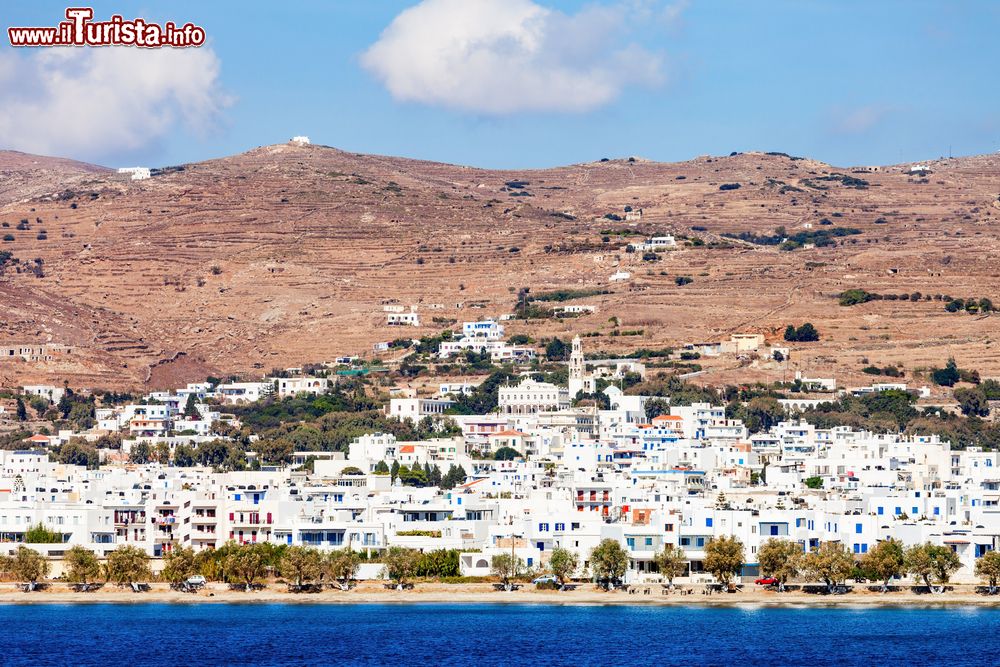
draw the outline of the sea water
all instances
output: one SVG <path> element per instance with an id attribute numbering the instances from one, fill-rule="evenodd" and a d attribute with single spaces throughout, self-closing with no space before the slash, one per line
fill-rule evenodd
<path id="1" fill-rule="evenodd" d="M 0 605 L 0 665 L 96 665 L 107 667 L 214 665 L 474 665 L 481 667 L 520 665 L 616 666 L 799 665 L 975 665 L 979 667 L 1000 664 L 1000 610 L 987 608 L 856 608 L 585 606 L 478 604 L 368 604 L 346 605 L 282 604 L 154 604 Z"/>

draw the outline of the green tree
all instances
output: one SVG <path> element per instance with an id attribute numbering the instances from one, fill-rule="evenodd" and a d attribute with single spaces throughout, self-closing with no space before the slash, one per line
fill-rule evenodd
<path id="1" fill-rule="evenodd" d="M 95 446 L 82 438 L 75 437 L 62 444 L 55 456 L 58 461 L 66 464 L 84 466 L 92 469 L 99 467 L 99 455 Z"/>
<path id="2" fill-rule="evenodd" d="M 16 400 L 16 416 L 19 421 L 26 421 L 28 417 L 26 407 L 24 402 L 19 396 Z"/>
<path id="3" fill-rule="evenodd" d="M 148 443 L 144 441 L 140 441 L 133 445 L 130 454 L 130 462 L 136 464 L 140 464 L 140 465 L 149 463 L 151 458 L 151 451 Z"/>
<path id="4" fill-rule="evenodd" d="M 957 554 L 950 548 L 942 545 L 935 545 L 928 542 L 920 545 L 915 545 L 905 550 L 904 561 L 907 572 L 923 581 L 928 588 L 934 593 L 942 593 L 952 574 L 962 566 Z"/>
<path id="5" fill-rule="evenodd" d="M 802 563 L 804 571 L 811 577 L 823 581 L 826 585 L 829 592 L 833 592 L 838 584 L 846 580 L 853 570 L 855 565 L 853 559 L 846 546 L 838 542 L 824 542 L 818 548 L 805 556 Z"/>
<path id="6" fill-rule="evenodd" d="M 174 544 L 171 549 L 163 558 L 164 565 L 161 576 L 172 584 L 177 585 L 182 583 L 195 573 L 195 551 L 191 548 L 181 546 Z"/>
<path id="7" fill-rule="evenodd" d="M 724 586 L 728 586 L 733 576 L 738 575 L 744 564 L 744 547 L 741 541 L 734 536 L 719 536 L 711 539 L 705 547 L 705 557 L 703 562 L 705 570 L 709 572 Z"/>
<path id="8" fill-rule="evenodd" d="M 802 481 L 805 486 L 810 489 L 819 489 L 823 488 L 823 478 L 819 476 L 811 476 Z"/>
<path id="9" fill-rule="evenodd" d="M 890 580 L 903 574 L 905 570 L 904 549 L 901 542 L 892 538 L 880 542 L 863 556 L 861 560 L 861 569 L 883 582 L 881 589 L 883 593 L 887 592 Z"/>
<path id="10" fill-rule="evenodd" d="M 290 463 L 294 449 L 292 441 L 286 438 L 261 438 L 256 444 L 256 450 L 264 463 L 285 464 Z"/>
<path id="11" fill-rule="evenodd" d="M 394 459 L 390 470 L 391 482 L 394 484 L 399 477 L 400 465 L 398 461 Z"/>
<path id="12" fill-rule="evenodd" d="M 390 469 L 384 460 L 380 460 L 375 466 L 373 472 L 376 475 L 390 475 Z"/>
<path id="13" fill-rule="evenodd" d="M 360 564 L 360 555 L 350 549 L 338 549 L 328 553 L 326 559 L 326 573 L 333 580 L 337 582 L 341 590 L 349 590 L 351 582 L 356 577 Z"/>
<path id="14" fill-rule="evenodd" d="M 761 545 L 758 552 L 758 559 L 762 575 L 776 578 L 779 592 L 784 592 L 787 581 L 797 576 L 802 556 L 802 550 L 799 544 L 793 541 L 770 538 Z"/>
<path id="15" fill-rule="evenodd" d="M 243 583 L 245 592 L 251 592 L 255 583 L 265 576 L 268 563 L 267 555 L 259 544 L 244 544 L 231 546 L 225 561 L 224 570 L 228 581 Z"/>
<path id="16" fill-rule="evenodd" d="M 629 554 L 616 539 L 605 538 L 593 549 L 590 555 L 590 568 L 598 584 L 607 589 L 612 589 L 621 582 L 627 571 L 629 560 Z"/>
<path id="17" fill-rule="evenodd" d="M 954 390 L 954 397 L 958 403 L 963 415 L 968 416 L 974 415 L 980 417 L 987 417 L 990 413 L 990 406 L 986 394 L 981 387 L 969 388 L 960 387 Z"/>
<path id="18" fill-rule="evenodd" d="M 197 454 L 194 448 L 187 444 L 181 443 L 176 446 L 174 450 L 173 461 L 174 465 L 180 467 L 190 467 L 196 464 Z"/>
<path id="19" fill-rule="evenodd" d="M 785 419 L 785 409 L 776 398 L 768 396 L 759 396 L 750 400 L 743 408 L 740 413 L 749 431 L 755 433 L 766 431 Z"/>
<path id="20" fill-rule="evenodd" d="M 960 373 L 954 358 L 949 358 L 944 368 L 934 369 L 931 374 L 931 378 L 934 383 L 941 386 L 954 386 L 960 379 Z"/>
<path id="21" fill-rule="evenodd" d="M 655 554 L 654 560 L 662 577 L 667 580 L 670 588 L 673 589 L 673 582 L 676 577 L 681 576 L 687 571 L 688 565 L 688 559 L 683 549 L 675 545 L 665 544 L 662 550 Z"/>
<path id="22" fill-rule="evenodd" d="M 556 337 L 547 343 L 545 350 L 546 358 L 551 361 L 565 361 L 568 357 L 568 347 L 560 338 Z"/>
<path id="23" fill-rule="evenodd" d="M 289 585 L 294 590 L 302 590 L 305 585 L 320 578 L 323 570 L 323 559 L 320 553 L 315 549 L 303 546 L 291 546 L 286 549 L 280 561 L 280 573 L 283 578 L 293 581 L 295 585 Z"/>
<path id="24" fill-rule="evenodd" d="M 383 556 L 383 565 L 382 576 L 396 583 L 397 590 L 402 590 L 415 575 L 421 554 L 413 549 L 394 546 L 388 549 Z"/>
<path id="25" fill-rule="evenodd" d="M 50 568 L 48 560 L 39 552 L 20 545 L 11 560 L 10 569 L 15 579 L 26 584 L 26 590 L 31 591 L 35 589 L 38 581 L 48 575 Z"/>
<path id="26" fill-rule="evenodd" d="M 149 557 L 142 549 L 129 545 L 122 545 L 110 553 L 107 558 L 106 569 L 108 580 L 120 586 L 128 585 L 133 586 L 138 582 L 152 578 L 152 574 L 149 567 Z"/>
<path id="27" fill-rule="evenodd" d="M 799 342 L 814 342 L 820 339 L 819 333 L 812 324 L 807 322 L 800 326 L 796 331 L 796 340 Z"/>
<path id="28" fill-rule="evenodd" d="M 507 446 L 498 448 L 494 455 L 494 460 L 501 461 L 511 461 L 517 458 L 521 458 L 523 454 L 512 448 Z"/>
<path id="29" fill-rule="evenodd" d="M 200 419 L 201 415 L 197 407 L 196 399 L 194 394 L 189 394 L 184 408 L 183 415 L 186 417 L 194 419 Z"/>
<path id="30" fill-rule="evenodd" d="M 987 552 L 975 562 L 975 574 L 983 580 L 988 586 L 990 595 L 996 594 L 1000 577 L 1000 552 L 993 550 Z"/>
<path id="31" fill-rule="evenodd" d="M 665 415 L 669 415 L 670 411 L 670 402 L 661 398 L 651 398 L 645 402 L 645 410 L 646 418 L 650 420 L 658 416 Z"/>
<path id="32" fill-rule="evenodd" d="M 494 555 L 491 560 L 491 574 L 500 579 L 507 591 L 513 590 L 511 580 L 521 575 L 524 570 L 525 565 L 523 560 L 519 557 L 510 553 L 505 552 Z"/>
<path id="33" fill-rule="evenodd" d="M 549 557 L 549 568 L 560 584 L 560 588 L 564 586 L 567 580 L 571 578 L 577 569 L 579 564 L 578 556 L 574 552 L 562 547 L 554 547 Z"/>
<path id="34" fill-rule="evenodd" d="M 64 538 L 62 533 L 47 529 L 40 521 L 28 528 L 24 535 L 24 542 L 28 544 L 56 544 L 64 542 Z"/>
<path id="35" fill-rule="evenodd" d="M 102 569 L 98 559 L 94 552 L 78 544 L 68 549 L 64 557 L 65 569 L 65 577 L 68 582 L 86 586 L 100 578 L 102 573 Z"/>

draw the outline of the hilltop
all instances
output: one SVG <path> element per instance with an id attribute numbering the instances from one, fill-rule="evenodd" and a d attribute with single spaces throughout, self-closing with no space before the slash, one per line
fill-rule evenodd
<path id="1" fill-rule="evenodd" d="M 1000 157 L 984 156 L 930 161 L 928 174 L 909 175 L 905 166 L 870 168 L 837 167 L 782 154 L 747 153 L 670 163 L 618 158 L 545 170 L 496 171 L 391 157 L 354 154 L 322 146 L 275 145 L 216 160 L 159 169 L 146 181 L 130 181 L 103 167 L 0 151 L 0 219 L 13 239 L 0 244 L 16 258 L 0 278 L 0 342 L 50 342 L 74 346 L 73 354 L 47 364 L 0 364 L 0 384 L 20 384 L 32 380 L 101 387 L 156 386 L 234 370 L 251 373 L 368 352 L 376 341 L 431 334 L 457 322 L 510 312 L 522 286 L 536 293 L 564 288 L 609 291 L 578 302 L 598 305 L 597 313 L 573 319 L 511 323 L 507 332 L 542 336 L 600 332 L 586 342 L 589 350 L 617 351 L 718 339 L 736 332 L 759 332 L 776 341 L 788 323 L 812 322 L 822 333 L 820 342 L 797 347 L 789 368 L 759 362 L 749 369 L 717 363 L 704 382 L 778 378 L 796 368 L 848 378 L 869 363 L 917 368 L 942 363 L 950 354 L 986 375 L 1000 375 L 993 316 L 946 312 L 941 301 L 882 300 L 842 308 L 836 295 L 854 287 L 881 294 L 914 293 L 1000 299 L 1000 271 L 997 267 Z M 781 226 L 786 236 L 841 229 L 831 245 L 786 250 L 758 243 Z M 681 246 L 651 262 L 625 245 L 648 234 L 677 234 Z M 387 327 L 381 303 L 419 304 L 423 328 Z M 610 337 L 612 315 L 638 336 Z M 607 278 L 620 269 L 632 273 L 630 282 L 610 285 Z M 625 221 L 626 206 L 643 216 Z"/>

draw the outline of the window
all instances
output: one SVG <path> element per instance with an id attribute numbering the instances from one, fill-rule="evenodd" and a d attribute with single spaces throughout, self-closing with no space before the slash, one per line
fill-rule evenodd
<path id="1" fill-rule="evenodd" d="M 855 529 L 856 534 L 861 534 L 863 531 L 863 524 L 859 523 L 857 523 Z"/>
<path id="2" fill-rule="evenodd" d="M 680 545 L 683 546 L 690 546 L 691 542 L 690 538 L 688 537 L 681 537 L 680 540 Z"/>
<path id="3" fill-rule="evenodd" d="M 707 528 L 708 527 L 712 527 L 713 525 L 713 519 L 711 518 L 706 518 L 705 523 Z"/>
<path id="4" fill-rule="evenodd" d="M 558 531 L 565 531 L 565 524 L 563 523 L 556 523 L 555 526 L 555 530 Z"/>
<path id="5" fill-rule="evenodd" d="M 698 537 L 696 540 L 696 546 L 699 547 L 703 547 L 705 543 L 705 538 L 703 537 Z"/>
<path id="6" fill-rule="evenodd" d="M 877 508 L 877 514 L 879 515 L 883 515 L 884 513 L 884 507 L 881 507 L 881 506 Z"/>
<path id="7" fill-rule="evenodd" d="M 549 524 L 547 523 L 539 523 L 539 532 L 548 532 L 549 530 Z"/>
<path id="8" fill-rule="evenodd" d="M 651 537 L 646 537 L 645 540 L 645 546 L 652 546 L 653 544 L 653 538 Z"/>
<path id="9" fill-rule="evenodd" d="M 629 549 L 634 549 L 635 547 L 635 538 L 631 537 L 627 537 L 629 538 L 626 538 L 626 542 Z"/>
<path id="10" fill-rule="evenodd" d="M 674 528 L 674 524 L 670 523 L 666 524 L 665 525 L 665 532 L 673 532 Z"/>

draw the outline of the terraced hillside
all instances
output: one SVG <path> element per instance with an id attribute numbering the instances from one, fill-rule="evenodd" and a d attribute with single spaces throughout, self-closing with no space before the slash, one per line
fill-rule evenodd
<path id="1" fill-rule="evenodd" d="M 776 378 L 796 368 L 848 378 L 867 363 L 902 363 L 909 369 L 941 363 L 949 354 L 989 375 L 1000 374 L 995 317 L 946 312 L 941 301 L 884 300 L 841 308 L 835 296 L 846 289 L 1000 299 L 999 158 L 992 156 L 933 161 L 927 175 L 908 175 L 901 166 L 870 173 L 777 154 L 743 154 L 670 164 L 620 159 L 535 171 L 493 171 L 395 158 L 352 154 L 321 146 L 276 145 L 218 160 L 161 169 L 147 181 L 131 182 L 103 169 L 59 160 L 39 165 L 23 154 L 0 154 L 0 221 L 6 224 L 0 249 L 13 253 L 0 278 L 0 342 L 53 342 L 75 346 L 73 357 L 45 363 L 0 362 L 0 384 L 40 381 L 109 386 L 173 383 L 220 371 L 254 372 L 370 351 L 373 342 L 442 330 L 447 322 L 510 312 L 518 289 L 591 288 L 612 292 L 581 301 L 598 305 L 598 313 L 579 318 L 511 324 L 509 331 L 542 335 L 597 332 L 588 349 L 620 350 L 711 340 L 739 331 L 758 331 L 778 339 L 786 324 L 812 321 L 824 336 L 794 352 L 792 365 L 756 364 L 751 369 L 715 364 L 708 378 Z M 656 261 L 626 250 L 626 243 L 651 233 L 673 233 L 690 239 Z M 403 330 L 386 326 L 381 304 L 388 300 L 419 305 L 424 327 Z M 780 226 L 784 237 L 841 229 L 830 244 L 786 250 L 766 240 Z M 609 337 L 611 316 L 642 335 Z M 607 279 L 618 270 L 630 271 L 633 279 L 613 286 Z M 625 207 L 644 212 L 639 220 L 625 220 Z"/>

